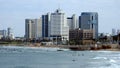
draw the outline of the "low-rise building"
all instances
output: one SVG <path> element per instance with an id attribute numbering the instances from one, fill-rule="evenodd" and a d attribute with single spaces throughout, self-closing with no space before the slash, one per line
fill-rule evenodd
<path id="1" fill-rule="evenodd" d="M 82 29 L 84 30 L 78 29 L 74 29 L 76 30 L 70 30 L 69 33 L 69 39 L 71 43 L 71 41 L 74 42 L 76 44 L 83 44 L 81 45 L 89 44 L 93 44 L 94 43 L 93 36 L 93 32 L 94 34 L 93 30 L 87 29 Z"/>
<path id="2" fill-rule="evenodd" d="M 110 35 L 112 34 L 106 33 L 101 33 L 99 36 L 99 42 L 106 44 L 109 43 L 113 43 L 111 42 L 115 43 L 117 41 L 114 40 L 113 42 L 113 38 L 115 38 L 115 36 Z"/>
<path id="3" fill-rule="evenodd" d="M 119 44 L 120 46 L 120 33 L 117 35 L 112 36 L 112 42 L 115 44 Z M 120 48 L 120 47 L 119 46 L 119 48 Z"/>

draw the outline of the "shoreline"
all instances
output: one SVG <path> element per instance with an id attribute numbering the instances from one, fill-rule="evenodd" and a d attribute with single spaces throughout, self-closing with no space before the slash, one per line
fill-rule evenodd
<path id="1" fill-rule="evenodd" d="M 100 50 L 107 51 L 120 51 L 120 49 L 117 44 L 108 44 L 113 47 L 107 49 L 106 47 L 106 49 L 100 48 L 101 49 L 94 47 L 94 49 L 90 49 L 87 47 L 85 48 L 84 46 L 86 45 L 81 45 L 84 47 L 80 47 L 80 45 L 73 45 L 75 46 L 69 45 L 40 45 L 40 43 L 32 43 L 34 44 L 28 43 L 30 44 L 0 44 L 0 46 L 20 46 L 33 47 L 40 47 L 45 48 L 43 47 L 48 48 L 55 48 L 66 49 L 70 49 L 72 51 L 102 51 Z M 101 46 L 100 44 L 99 46 Z M 72 48 L 73 48 L 73 49 L 72 50 Z M 82 48 L 84 49 L 81 49 Z M 86 49 L 87 48 L 89 49 Z"/>

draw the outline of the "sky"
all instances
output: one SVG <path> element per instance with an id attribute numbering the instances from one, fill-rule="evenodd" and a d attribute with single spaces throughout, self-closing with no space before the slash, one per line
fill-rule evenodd
<path id="1" fill-rule="evenodd" d="M 31 18 L 35 19 L 36 18 L 40 18 L 42 14 L 45 14 L 49 12 L 53 12 L 58 8 L 60 7 L 63 11 L 64 12 L 65 12 L 68 17 L 72 16 L 72 14 L 77 14 L 75 15 L 80 16 L 81 14 L 81 12 L 98 12 L 99 16 L 99 32 L 102 33 L 110 33 L 112 32 L 112 28 L 119 29 L 120 29 L 120 0 L 0 0 L 0 30 L 7 29 L 9 27 L 11 27 L 13 30 L 15 36 L 24 36 L 25 32 L 25 19 L 27 18 Z"/>

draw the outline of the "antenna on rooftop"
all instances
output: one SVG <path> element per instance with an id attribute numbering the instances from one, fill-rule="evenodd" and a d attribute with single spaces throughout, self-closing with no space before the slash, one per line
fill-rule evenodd
<path id="1" fill-rule="evenodd" d="M 62 8 L 60 6 L 60 2 L 58 5 L 58 9 Z"/>

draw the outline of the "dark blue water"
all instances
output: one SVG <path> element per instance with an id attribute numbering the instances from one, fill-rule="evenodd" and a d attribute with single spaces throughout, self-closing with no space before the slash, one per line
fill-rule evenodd
<path id="1" fill-rule="evenodd" d="M 0 46 L 0 68 L 120 68 L 120 52 L 118 51 L 71 51 L 66 49 L 62 49 L 65 51 L 56 51 L 60 48 L 43 48 L 27 47 L 10 46 Z"/>

